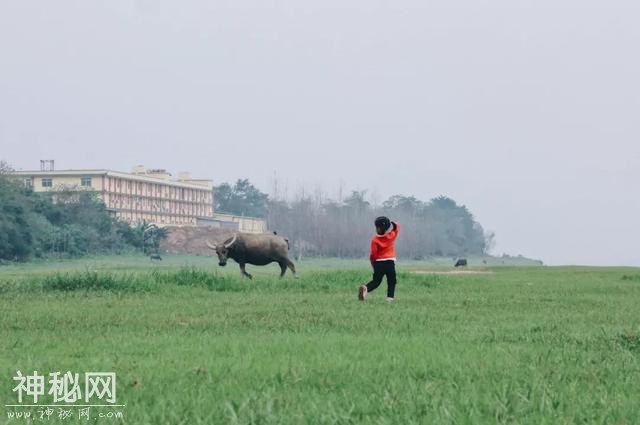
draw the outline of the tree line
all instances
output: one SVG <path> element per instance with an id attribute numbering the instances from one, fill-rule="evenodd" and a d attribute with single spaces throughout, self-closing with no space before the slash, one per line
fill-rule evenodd
<path id="1" fill-rule="evenodd" d="M 319 192 L 312 195 L 301 194 L 293 200 L 273 200 L 245 180 L 239 180 L 233 185 L 226 183 L 222 185 L 224 196 L 219 196 L 219 188 L 214 196 L 216 209 L 234 214 L 259 216 L 267 219 L 269 228 L 289 237 L 292 243 L 292 250 L 296 256 L 319 256 L 362 257 L 367 255 L 375 217 L 384 214 L 401 223 L 402 235 L 397 244 L 397 254 L 405 258 L 418 259 L 440 256 L 457 257 L 471 255 L 486 255 L 492 247 L 495 235 L 486 232 L 467 207 L 446 196 L 440 196 L 425 202 L 412 196 L 394 195 L 379 205 L 374 205 L 366 199 L 366 191 L 353 191 L 346 199 L 339 201 L 328 199 Z"/>
<path id="2" fill-rule="evenodd" d="M 378 206 L 368 202 L 365 191 L 354 191 L 346 199 L 338 201 L 327 198 L 320 192 L 310 195 L 302 193 L 293 200 L 272 199 L 244 178 L 232 184 L 224 183 L 215 189 L 214 210 L 239 215 L 263 217 L 267 220 L 269 228 L 289 237 L 296 257 L 311 256 L 362 257 L 367 255 L 375 216 L 386 215 L 402 224 L 402 235 L 397 244 L 397 253 L 404 258 L 420 259 L 432 256 L 449 256 L 480 255 L 488 253 L 493 243 L 493 234 L 487 234 L 468 209 L 447 197 L 441 196 L 425 202 L 410 196 L 394 195 Z M 156 251 L 161 238 L 166 237 L 166 231 L 146 223 L 131 226 L 126 222 L 114 218 L 93 191 L 55 191 L 37 194 L 12 175 L 12 169 L 4 162 L 0 161 L 0 260 L 23 261 L 33 258 L 54 257 L 70 257 L 109 252 L 116 253 L 134 250 Z"/>

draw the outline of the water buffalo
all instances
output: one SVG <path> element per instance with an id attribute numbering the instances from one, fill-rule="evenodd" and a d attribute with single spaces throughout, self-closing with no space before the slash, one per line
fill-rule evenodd
<path id="1" fill-rule="evenodd" d="M 454 267 L 466 267 L 468 263 L 467 264 L 467 259 L 458 259 Z"/>
<path id="2" fill-rule="evenodd" d="M 246 264 L 259 265 L 266 265 L 276 261 L 280 266 L 281 270 L 281 277 L 283 277 L 288 267 L 295 276 L 295 267 L 288 257 L 289 244 L 288 239 L 272 234 L 259 234 L 237 233 L 232 237 L 219 244 L 212 244 L 206 240 L 206 245 L 211 249 L 215 251 L 218 257 L 220 266 L 225 266 L 229 257 L 239 264 L 242 275 L 251 279 L 252 275 L 246 272 L 245 268 Z"/>

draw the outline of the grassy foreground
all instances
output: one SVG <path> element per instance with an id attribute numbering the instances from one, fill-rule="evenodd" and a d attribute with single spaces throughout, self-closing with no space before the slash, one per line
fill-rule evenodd
<path id="1" fill-rule="evenodd" d="M 3 406 L 17 402 L 13 378 L 18 370 L 27 373 L 106 371 L 117 373 L 117 397 L 123 419 L 98 418 L 94 423 L 175 424 L 636 424 L 640 415 L 640 269 L 513 267 L 478 269 L 482 274 L 446 274 L 447 269 L 413 263 L 401 266 L 395 304 L 385 302 L 385 284 L 364 303 L 356 301 L 356 286 L 370 277 L 366 262 L 317 260 L 299 263 L 300 278 L 277 279 L 278 267 L 250 268 L 254 281 L 241 280 L 236 265 L 221 270 L 211 259 L 176 257 L 152 265 L 146 257 L 124 257 L 0 267 L 0 423 L 27 423 L 24 419 L 9 418 L 7 413 L 29 409 Z"/>

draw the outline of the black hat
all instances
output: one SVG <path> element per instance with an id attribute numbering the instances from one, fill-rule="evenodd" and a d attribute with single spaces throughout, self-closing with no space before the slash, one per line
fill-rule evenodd
<path id="1" fill-rule="evenodd" d="M 389 228 L 391 226 L 391 222 L 389 218 L 385 216 L 381 216 L 376 218 L 374 223 L 376 227 L 378 227 L 382 229 L 386 232 Z"/>

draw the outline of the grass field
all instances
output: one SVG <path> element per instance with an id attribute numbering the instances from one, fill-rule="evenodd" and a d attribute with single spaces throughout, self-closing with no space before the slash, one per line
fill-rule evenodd
<path id="1" fill-rule="evenodd" d="M 396 303 L 386 303 L 384 285 L 363 304 L 356 300 L 356 286 L 370 277 L 366 261 L 312 260 L 299 263 L 299 278 L 277 279 L 278 267 L 250 268 L 255 280 L 241 280 L 236 264 L 221 270 L 213 260 L 201 257 L 170 257 L 152 265 L 146 257 L 108 257 L 91 259 L 0 267 L 0 423 L 28 423 L 7 415 L 29 408 L 3 407 L 17 402 L 13 378 L 18 370 L 29 373 L 106 371 L 117 373 L 117 399 L 123 419 L 98 418 L 94 423 L 167 424 L 634 424 L 640 422 L 640 269 L 565 267 L 488 267 L 479 274 L 448 274 L 449 266 L 415 263 L 400 264 Z M 53 417 L 32 423 L 56 422 Z"/>

